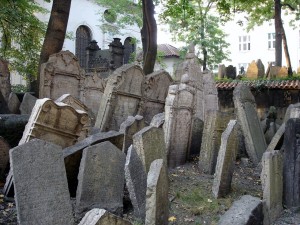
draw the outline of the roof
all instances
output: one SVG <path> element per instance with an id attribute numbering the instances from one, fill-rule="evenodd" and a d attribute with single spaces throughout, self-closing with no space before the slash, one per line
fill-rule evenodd
<path id="1" fill-rule="evenodd" d="M 163 52 L 164 53 L 164 57 L 177 57 L 181 56 L 179 54 L 179 50 L 175 47 L 171 45 L 167 44 L 159 44 L 157 47 L 157 51 Z"/>
<path id="2" fill-rule="evenodd" d="M 260 88 L 277 89 L 300 89 L 300 80 L 274 80 L 276 81 L 268 80 L 261 80 L 245 81 L 241 81 L 236 80 L 232 81 L 226 81 L 224 82 L 220 81 L 216 81 L 216 85 L 217 89 L 222 90 L 231 90 L 235 88 L 239 82 L 243 82 L 243 83 L 251 88 L 255 88 L 260 87 Z"/>

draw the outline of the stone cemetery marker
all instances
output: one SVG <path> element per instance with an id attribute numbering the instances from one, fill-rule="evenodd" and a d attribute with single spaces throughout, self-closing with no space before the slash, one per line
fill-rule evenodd
<path id="1" fill-rule="evenodd" d="M 221 142 L 221 136 L 223 132 L 227 127 L 229 121 L 234 116 L 230 113 L 213 110 L 208 111 L 206 119 L 204 125 L 201 148 L 200 152 L 199 161 L 199 168 L 205 173 L 213 175 L 215 172 L 215 168 L 217 161 L 218 153 L 220 148 Z"/>
<path id="2" fill-rule="evenodd" d="M 0 90 L 0 114 L 8 114 L 10 113 L 7 103 L 2 94 Z"/>
<path id="3" fill-rule="evenodd" d="M 148 173 L 150 166 L 151 163 L 156 159 L 166 159 L 166 153 L 164 139 L 164 134 L 163 129 L 149 126 L 144 128 L 138 132 L 133 136 L 133 148 L 136 149 L 137 153 L 139 156 L 143 164 L 146 173 Z"/>
<path id="4" fill-rule="evenodd" d="M 19 224 L 26 225 L 74 225 L 72 210 L 67 184 L 66 174 L 63 160 L 61 147 L 43 140 L 35 139 L 29 142 L 14 148 L 10 152 L 10 161 L 14 179 L 15 197 Z"/>
<path id="5" fill-rule="evenodd" d="M 87 212 L 79 224 L 80 225 L 132 225 L 132 223 L 126 220 L 122 219 L 122 218 L 110 213 L 103 209 L 95 208 Z"/>
<path id="6" fill-rule="evenodd" d="M 4 181 L 5 177 L 5 172 L 8 166 L 9 160 L 9 153 L 10 147 L 6 140 L 2 137 L 0 135 L 0 181 Z"/>
<path id="7" fill-rule="evenodd" d="M 253 163 L 256 165 L 260 162 L 263 154 L 267 147 L 263 132 L 261 126 L 256 110 L 256 105 L 254 97 L 248 87 L 242 84 L 238 84 L 235 88 L 233 92 L 233 98 L 238 121 L 240 123 L 243 134 L 245 138 L 246 149 L 249 156 Z"/>
<path id="8" fill-rule="evenodd" d="M 23 134 L 23 136 L 18 145 L 25 143 L 34 138 L 42 139 L 56 144 L 64 148 L 72 145 L 76 143 L 84 125 L 88 122 L 88 116 L 86 112 L 75 110 L 74 108 L 63 103 L 57 103 L 47 98 L 37 100 Z"/>
<path id="9" fill-rule="evenodd" d="M 21 103 L 19 108 L 22 115 L 23 114 L 31 114 L 36 102 L 38 99 L 29 93 L 25 93 L 23 97 L 23 99 Z"/>
<path id="10" fill-rule="evenodd" d="M 272 151 L 263 153 L 262 164 L 262 170 L 261 177 L 263 193 L 264 209 L 264 224 L 272 224 L 280 214 L 282 210 L 282 203 L 283 183 L 283 179 L 282 175 L 283 171 L 283 161 L 282 154 L 278 151 Z"/>
<path id="11" fill-rule="evenodd" d="M 19 108 L 21 103 L 20 102 L 17 96 L 14 92 L 12 92 L 9 94 L 8 103 L 7 103 L 9 111 L 13 114 L 19 114 L 20 112 Z"/>
<path id="12" fill-rule="evenodd" d="M 234 166 L 238 150 L 238 138 L 236 120 L 230 120 L 226 129 L 223 133 L 221 139 L 221 144 L 217 160 L 216 171 L 213 184 L 212 191 L 215 198 L 225 197 L 229 193 L 231 189 L 231 183 L 234 170 Z"/>
<path id="13" fill-rule="evenodd" d="M 265 71 L 264 66 L 261 60 L 259 58 L 255 63 L 254 59 L 249 65 L 246 73 L 246 77 L 251 79 L 255 79 L 262 78 L 264 77 Z"/>
<path id="14" fill-rule="evenodd" d="M 168 189 L 168 179 L 167 170 L 165 164 L 162 159 L 157 159 L 152 162 L 149 171 L 147 179 L 146 208 L 146 214 L 145 225 L 167 225 L 168 223 L 169 210 Z"/>
<path id="15" fill-rule="evenodd" d="M 225 77 L 226 72 L 226 68 L 224 64 L 222 64 L 218 66 L 218 79 L 221 79 Z"/>
<path id="16" fill-rule="evenodd" d="M 300 150 L 299 138 L 300 134 L 300 119 L 289 119 L 286 123 L 283 147 L 284 151 L 283 158 L 284 162 L 283 163 L 283 203 L 287 208 L 300 207 L 300 160 L 299 156 Z"/>
<path id="17" fill-rule="evenodd" d="M 136 117 L 130 116 L 120 125 L 120 129 L 119 132 L 124 134 L 124 139 L 122 151 L 126 154 L 128 149 L 132 144 L 133 140 L 133 135 L 142 129 L 146 126 L 145 123 L 143 116 L 138 115 L 134 116 Z"/>
<path id="18" fill-rule="evenodd" d="M 285 121 L 279 128 L 276 132 L 268 146 L 266 151 L 269 151 L 278 150 L 280 149 L 276 149 L 276 147 L 279 143 L 283 137 L 283 136 L 285 132 Z"/>
<path id="19" fill-rule="evenodd" d="M 113 144 L 107 141 L 86 148 L 83 152 L 78 178 L 78 184 L 76 198 L 76 212 L 79 216 L 93 208 L 103 208 L 113 213 L 121 215 L 123 211 L 123 202 L 124 176 L 125 154 Z"/>
<path id="20" fill-rule="evenodd" d="M 153 126 L 158 128 L 162 128 L 165 121 L 165 114 L 164 112 L 162 113 L 156 114 L 152 119 L 151 124 L 150 122 L 150 126 Z"/>
<path id="21" fill-rule="evenodd" d="M 114 73 L 109 76 L 108 79 L 103 96 L 102 96 L 96 121 L 95 127 L 99 127 L 101 131 L 118 130 L 122 122 L 126 120 L 128 116 L 134 116 L 138 114 L 140 107 L 139 103 L 143 97 L 143 89 L 144 75 L 142 70 L 138 65 L 127 64 L 114 71 Z"/>
<path id="22" fill-rule="evenodd" d="M 67 175 L 69 189 L 71 197 L 75 197 L 78 183 L 78 179 L 77 179 L 79 171 L 80 163 L 82 157 L 82 153 L 85 148 L 102 142 L 109 141 L 113 144 L 119 149 L 122 149 L 123 144 L 124 136 L 123 134 L 116 131 L 110 131 L 108 132 L 103 132 L 97 133 L 88 137 L 87 138 L 76 143 L 75 145 L 67 147 L 68 148 L 63 149 L 63 153 L 65 164 Z"/>
<path id="23" fill-rule="evenodd" d="M 69 94 L 78 99 L 82 99 L 83 92 L 84 86 L 84 70 L 80 68 L 78 60 L 72 52 L 68 51 L 59 51 L 61 52 L 50 55 L 48 62 L 42 64 L 41 67 L 39 93 L 39 98 L 47 98 L 56 99 L 65 94 Z"/>
<path id="24" fill-rule="evenodd" d="M 143 221 L 145 220 L 145 211 L 146 197 L 147 179 L 147 175 L 141 160 L 137 154 L 135 149 L 131 146 L 128 150 L 126 159 L 125 168 L 125 175 L 126 183 L 129 193 L 130 198 L 133 206 L 134 212 L 135 217 Z"/>
<path id="25" fill-rule="evenodd" d="M 203 75 L 203 82 L 204 100 L 204 122 L 207 114 L 207 111 L 212 110 L 217 110 L 219 109 L 218 102 L 218 93 L 214 79 L 213 74 L 210 72 L 204 72 Z"/>
<path id="26" fill-rule="evenodd" d="M 236 67 L 234 67 L 231 65 L 230 65 L 227 67 L 226 68 L 225 72 L 226 70 L 226 75 L 224 75 L 228 78 L 235 79 L 236 77 L 237 72 L 236 71 Z"/>

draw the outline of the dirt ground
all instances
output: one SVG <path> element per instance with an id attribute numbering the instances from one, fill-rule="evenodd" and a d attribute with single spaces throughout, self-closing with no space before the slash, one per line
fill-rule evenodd
<path id="1" fill-rule="evenodd" d="M 255 167 L 247 160 L 237 161 L 235 165 L 235 170 L 232 182 L 232 190 L 230 194 L 224 198 L 216 199 L 212 196 L 211 191 L 213 180 L 213 176 L 204 174 L 198 169 L 196 158 L 193 161 L 169 171 L 170 189 L 169 194 L 170 206 L 169 225 L 216 225 L 221 215 L 225 213 L 230 207 L 233 201 L 237 199 L 241 196 L 247 194 L 257 197 L 262 198 L 261 184 L 260 179 L 260 167 Z M 14 202 L 5 201 L 2 194 L 0 196 L 0 225 L 8 225 L 17 224 L 17 215 Z M 300 212 L 292 212 L 288 210 L 284 210 L 281 216 L 273 225 L 300 225 Z M 123 216 L 130 218 L 130 210 L 129 213 Z"/>

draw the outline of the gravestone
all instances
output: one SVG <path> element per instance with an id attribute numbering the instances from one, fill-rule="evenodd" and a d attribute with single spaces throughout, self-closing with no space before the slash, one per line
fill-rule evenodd
<path id="1" fill-rule="evenodd" d="M 226 67 L 225 74 L 226 74 L 225 76 L 229 79 L 235 79 L 236 77 L 237 72 L 236 71 L 236 67 L 231 66 L 233 65 L 228 65 L 230 66 Z"/>
<path id="2" fill-rule="evenodd" d="M 60 52 L 50 55 L 49 60 L 41 65 L 40 79 L 39 90 L 39 98 L 47 98 L 56 99 L 65 94 L 69 94 L 78 99 L 82 99 L 83 92 L 84 86 L 84 70 L 80 66 L 78 60 L 74 54 L 69 51 L 60 51 Z"/>
<path id="3" fill-rule="evenodd" d="M 10 75 L 9 69 L 8 66 L 9 62 L 5 60 L 1 59 L 0 60 L 0 90 L 5 101 L 8 102 L 9 95 L 11 92 Z"/>
<path id="4" fill-rule="evenodd" d="M 203 132 L 202 141 L 199 159 L 199 168 L 205 173 L 213 175 L 215 173 L 215 169 L 217 161 L 218 153 L 220 148 L 221 142 L 221 136 L 223 132 L 226 128 L 229 121 L 234 116 L 230 113 L 212 110 L 208 112 L 204 125 Z"/>
<path id="5" fill-rule="evenodd" d="M 223 79 L 225 76 L 226 72 L 226 68 L 224 64 L 220 64 L 218 67 L 218 79 Z"/>
<path id="6" fill-rule="evenodd" d="M 143 89 L 144 75 L 142 70 L 138 65 L 127 64 L 114 71 L 114 73 L 109 76 L 105 90 L 100 103 L 99 109 L 96 120 L 95 127 L 99 127 L 101 131 L 115 130 L 119 130 L 121 123 L 125 121 L 128 116 L 133 116 L 139 114 L 140 106 L 140 102 L 143 97 Z"/>
<path id="7" fill-rule="evenodd" d="M 153 126 L 158 128 L 162 128 L 165 121 L 165 113 L 163 112 L 164 113 L 159 113 L 154 116 L 151 121 L 150 126 Z"/>
<path id="8" fill-rule="evenodd" d="M 75 197 L 78 183 L 78 178 L 77 180 L 83 150 L 88 147 L 91 146 L 95 145 L 102 142 L 108 141 L 115 145 L 118 149 L 122 149 L 124 137 L 124 134 L 120 133 L 116 131 L 111 131 L 107 132 L 103 132 L 94 134 L 76 143 L 75 145 L 67 147 L 68 148 L 63 149 L 63 153 L 65 164 L 67 175 L 69 189 L 71 197 Z"/>
<path id="9" fill-rule="evenodd" d="M 74 108 L 63 103 L 57 102 L 56 103 L 50 99 L 46 98 L 37 100 L 30 117 L 28 122 L 23 133 L 23 136 L 18 145 L 20 145 L 29 141 L 30 139 L 37 138 L 45 140 L 51 142 L 60 146 L 63 148 L 70 146 L 76 143 L 84 125 L 88 122 L 88 116 L 86 112 L 75 110 Z"/>
<path id="10" fill-rule="evenodd" d="M 269 127 L 264 134 L 267 145 L 269 144 L 275 135 L 280 126 L 274 122 L 270 122 Z"/>
<path id="11" fill-rule="evenodd" d="M 61 147 L 43 140 L 35 139 L 34 140 L 14 148 L 10 151 L 10 160 L 13 173 L 16 205 L 18 216 L 18 223 L 26 225 L 55 225 L 59 224 L 72 225 L 74 224 L 72 213 L 72 208 L 68 191 L 67 182 Z"/>
<path id="12" fill-rule="evenodd" d="M 214 79 L 213 74 L 210 72 L 204 72 L 203 75 L 203 86 L 204 104 L 204 122 L 207 114 L 207 111 L 212 110 L 217 110 L 219 109 L 218 102 L 218 93 Z"/>
<path id="13" fill-rule="evenodd" d="M 0 136 L 0 181 L 2 181 L 3 182 L 5 178 L 5 173 L 8 166 L 9 160 L 9 153 L 10 147 L 6 140 L 4 138 Z"/>
<path id="14" fill-rule="evenodd" d="M 155 224 L 163 225 L 167 225 L 169 216 L 169 208 L 168 189 L 169 185 L 168 184 L 168 179 L 167 170 L 163 161 L 163 159 L 155 159 L 151 164 L 147 178 L 146 209 L 146 214 L 145 225 L 157 225 Z"/>
<path id="15" fill-rule="evenodd" d="M 2 94 L 0 90 L 0 114 L 10 114 L 10 113 L 7 103 Z"/>
<path id="16" fill-rule="evenodd" d="M 283 161 L 282 154 L 278 151 L 270 151 L 263 154 L 262 162 L 261 183 L 262 181 L 263 196 L 264 206 L 263 204 L 264 212 L 264 224 L 272 224 L 280 214 L 283 208 L 282 207 L 283 180 L 282 176 L 283 172 Z"/>
<path id="17" fill-rule="evenodd" d="M 191 159 L 194 157 L 198 156 L 200 151 L 202 141 L 202 137 L 203 133 L 204 124 L 202 120 L 196 117 L 194 117 L 193 121 L 192 125 L 193 124 L 191 132 L 192 132 L 191 137 L 191 143 L 190 145 L 188 158 Z"/>
<path id="18" fill-rule="evenodd" d="M 214 180 L 212 190 L 213 194 L 215 198 L 225 197 L 229 193 L 231 189 L 231 184 L 234 168 L 236 158 L 238 150 L 238 146 L 237 129 L 236 120 L 230 120 L 226 129 L 222 134 L 221 140 L 221 144 L 217 160 L 216 168 L 216 172 L 214 176 Z"/>
<path id="19" fill-rule="evenodd" d="M 128 150 L 126 159 L 125 168 L 125 175 L 126 183 L 131 201 L 134 211 L 134 216 L 142 221 L 146 220 L 145 219 L 145 215 L 146 211 L 145 207 L 146 201 L 147 176 L 147 175 L 141 160 L 138 155 L 135 149 L 131 146 Z"/>
<path id="20" fill-rule="evenodd" d="M 95 208 L 87 212 L 80 222 L 79 225 L 133 225 L 132 223 L 122 218 L 110 213 L 107 210 Z"/>
<path id="21" fill-rule="evenodd" d="M 20 110 L 21 114 L 29 114 L 29 115 L 31 114 L 36 102 L 38 99 L 29 93 L 25 93 L 23 97 L 23 99 L 20 105 Z"/>
<path id="22" fill-rule="evenodd" d="M 124 134 L 124 139 L 122 151 L 126 154 L 128 149 L 133 142 L 132 137 L 133 139 L 133 135 L 142 129 L 146 126 L 145 123 L 143 116 L 138 115 L 134 116 L 136 117 L 130 116 L 120 125 L 120 129 L 119 132 Z"/>
<path id="23" fill-rule="evenodd" d="M 259 58 L 255 63 L 254 59 L 249 65 L 247 69 L 246 76 L 247 78 L 254 79 L 263 78 L 265 74 L 265 71 L 264 66 L 261 60 Z"/>
<path id="24" fill-rule="evenodd" d="M 298 157 L 300 150 L 299 138 L 300 134 L 300 119 L 299 118 L 295 119 L 290 119 L 286 122 L 284 138 L 283 149 L 283 190 L 283 203 L 287 209 L 294 208 L 300 206 L 300 158 Z"/>
<path id="25" fill-rule="evenodd" d="M 9 95 L 7 104 L 8 106 L 9 111 L 13 114 L 19 114 L 20 112 L 19 108 L 21 103 L 19 100 L 19 99 L 15 93 L 13 92 L 12 91 Z"/>
<path id="26" fill-rule="evenodd" d="M 133 136 L 133 148 L 136 149 L 138 155 L 141 160 L 145 170 L 147 174 L 148 173 L 150 166 L 151 163 L 156 159 L 166 159 L 166 153 L 164 139 L 164 134 L 163 129 L 149 126 L 144 128 L 138 132 L 134 135 Z"/>
<path id="27" fill-rule="evenodd" d="M 276 148 L 283 138 L 283 136 L 285 132 L 285 121 L 279 128 L 276 132 L 268 146 L 266 150 L 266 152 L 269 151 L 278 150 L 281 148 Z"/>
<path id="28" fill-rule="evenodd" d="M 86 148 L 83 152 L 78 177 L 78 184 L 76 198 L 76 212 L 79 216 L 93 208 L 103 208 L 115 214 L 122 215 L 123 211 L 123 193 L 125 176 L 124 176 L 125 154 L 113 144 L 107 141 Z"/>
<path id="29" fill-rule="evenodd" d="M 266 143 L 260 122 L 257 115 L 256 109 L 256 105 L 254 97 L 248 87 L 242 84 L 238 84 L 235 88 L 233 92 L 233 98 L 238 121 L 240 123 L 243 134 L 245 138 L 245 143 L 247 152 L 252 162 L 256 165 L 261 161 L 262 155 L 267 148 Z"/>
<path id="30" fill-rule="evenodd" d="M 287 67 L 273 66 L 270 67 L 269 77 L 272 78 L 283 78 L 288 76 L 288 71 Z"/>

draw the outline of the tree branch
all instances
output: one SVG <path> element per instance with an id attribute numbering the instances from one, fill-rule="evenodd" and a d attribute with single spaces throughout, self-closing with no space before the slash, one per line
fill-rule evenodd
<path id="1" fill-rule="evenodd" d="M 292 11 L 295 11 L 297 9 L 291 5 L 287 3 L 283 3 L 285 4 L 281 4 L 281 7 L 286 6 Z"/>

